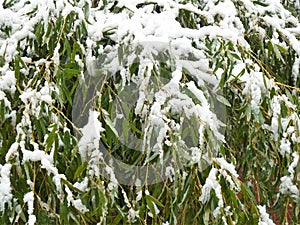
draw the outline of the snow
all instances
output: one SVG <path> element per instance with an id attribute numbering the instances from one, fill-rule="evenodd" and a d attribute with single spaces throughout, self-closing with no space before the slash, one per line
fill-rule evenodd
<path id="1" fill-rule="evenodd" d="M 294 83 L 295 86 L 298 78 L 298 76 L 300 72 L 300 56 L 298 56 L 295 60 L 295 61 L 292 68 L 292 72 Z"/>
<path id="2" fill-rule="evenodd" d="M 15 155 L 19 146 L 19 143 L 16 142 L 12 144 L 9 149 L 7 153 L 5 159 L 7 163 L 11 157 Z"/>
<path id="3" fill-rule="evenodd" d="M 4 102 L 5 106 L 9 108 L 10 109 L 11 108 L 11 104 L 9 100 L 7 98 L 5 93 L 0 90 L 0 101 L 3 100 L 4 100 Z"/>
<path id="4" fill-rule="evenodd" d="M 291 194 L 293 198 L 298 199 L 299 197 L 299 190 L 297 186 L 293 184 L 292 178 L 288 176 L 284 176 L 280 178 L 281 182 L 280 187 L 279 189 L 280 193 L 285 194 Z"/>
<path id="5" fill-rule="evenodd" d="M 34 207 L 34 193 L 31 191 L 26 194 L 25 193 L 23 200 L 25 204 L 26 202 L 28 206 L 28 210 L 27 211 L 29 216 L 28 223 L 30 225 L 34 225 L 36 221 L 36 217 L 37 216 L 33 215 Z"/>
<path id="6" fill-rule="evenodd" d="M 150 195 L 150 193 L 148 189 L 146 189 L 145 192 L 146 195 Z"/>
<path id="7" fill-rule="evenodd" d="M 10 177 L 10 173 L 12 165 L 8 163 L 7 163 L 2 166 L 0 163 L 0 166 L 0 206 L 0 211 L 3 212 L 5 208 L 5 204 L 8 203 L 9 207 L 11 206 L 11 201 L 13 197 L 13 196 L 11 192 L 12 191 L 11 186 Z"/>
<path id="8" fill-rule="evenodd" d="M 86 207 L 82 202 L 80 199 L 75 199 L 74 200 L 73 195 L 70 189 L 69 189 L 66 185 L 65 190 L 67 194 L 67 198 L 68 206 L 72 205 L 71 204 L 79 211 L 83 214 L 84 214 L 89 211 Z"/>
<path id="9" fill-rule="evenodd" d="M 200 161 L 201 158 L 202 152 L 199 148 L 195 147 L 191 147 L 193 148 L 190 148 L 191 152 L 191 163 L 194 164 L 201 162 Z M 198 163 L 199 168 L 200 166 Z M 203 132 L 202 130 L 201 133 Z"/>
<path id="10" fill-rule="evenodd" d="M 242 79 L 245 80 L 246 83 L 242 93 L 245 95 L 247 95 L 251 98 L 250 105 L 251 103 L 251 108 L 256 112 L 258 112 L 262 97 L 262 94 L 266 92 L 267 89 L 271 88 L 271 85 L 266 87 L 264 85 L 263 78 L 263 74 L 260 72 L 256 71 L 254 72 L 253 72 L 248 76 L 245 75 Z"/>
<path id="11" fill-rule="evenodd" d="M 258 225 L 275 225 L 275 223 L 269 218 L 269 214 L 266 211 L 266 207 L 264 206 L 258 205 L 257 207 L 259 211 L 260 215 L 259 221 Z"/>
<path id="12" fill-rule="evenodd" d="M 104 159 L 102 158 L 103 154 L 100 150 L 100 133 L 104 131 L 104 128 L 102 128 L 102 125 L 98 118 L 100 114 L 99 112 L 94 110 L 90 110 L 87 124 L 82 128 L 80 128 L 81 132 L 82 132 L 82 136 L 79 141 L 78 145 L 79 149 L 79 152 L 83 161 L 87 161 L 88 163 L 88 172 L 90 176 L 97 176 L 97 178 L 100 174 L 99 165 L 99 163 Z"/>
<path id="13" fill-rule="evenodd" d="M 96 111 L 90 110 L 89 113 L 88 122 L 82 129 L 81 127 L 82 135 L 78 145 L 79 147 L 79 152 L 83 160 L 88 160 L 88 158 L 91 153 L 90 151 L 94 150 L 98 151 L 100 155 L 102 154 L 99 150 L 100 131 L 101 132 L 105 131 L 103 130 L 101 122 L 97 119 L 100 114 L 100 113 Z"/>
<path id="14" fill-rule="evenodd" d="M 131 208 L 130 208 L 128 212 L 128 222 L 132 222 L 136 221 L 136 219 L 139 215 L 139 210 L 135 210 Z"/>
<path id="15" fill-rule="evenodd" d="M 16 86 L 16 79 L 14 73 L 14 71 L 6 71 L 4 75 L 2 76 L 0 76 L 0 91 L 9 91 L 10 93 L 14 93 L 16 89 L 15 84 Z"/>
<path id="16" fill-rule="evenodd" d="M 55 48 L 52 59 L 56 67 L 57 66 L 60 64 L 60 59 L 59 54 L 60 44 L 58 43 Z"/>
<path id="17" fill-rule="evenodd" d="M 40 115 L 41 106 L 42 102 L 46 102 L 48 105 L 52 105 L 53 101 L 51 94 L 54 91 L 56 91 L 56 89 L 48 84 L 46 81 L 44 85 L 39 91 L 35 89 L 29 88 L 28 89 L 23 91 L 21 95 L 19 97 L 24 104 L 25 102 L 25 104 L 27 108 L 26 112 L 29 117 L 29 114 L 36 115 L 34 116 L 39 117 Z"/>
<path id="18" fill-rule="evenodd" d="M 116 188 L 117 188 L 118 183 L 119 183 L 115 176 L 114 170 L 110 167 L 111 166 L 106 165 L 105 169 L 108 174 L 109 177 L 111 182 L 110 181 L 109 189 L 112 190 Z"/>
<path id="19" fill-rule="evenodd" d="M 281 177 L 281 183 L 279 189 L 280 193 L 285 194 L 291 194 L 292 196 L 295 200 L 296 202 L 299 198 L 299 187 L 295 184 L 293 182 L 295 174 L 295 168 L 297 167 L 299 160 L 299 154 L 296 152 L 292 153 L 293 161 L 289 166 L 288 169 L 289 175 Z"/>
<path id="20" fill-rule="evenodd" d="M 155 215 L 157 215 L 161 212 L 160 211 L 157 206 L 153 201 L 152 203 L 155 213 Z M 149 217 L 154 218 L 154 214 L 153 216 L 152 212 L 148 206 L 147 204 L 147 206 L 149 209 L 148 213 Z"/>
<path id="21" fill-rule="evenodd" d="M 136 201 L 137 202 L 141 200 L 143 195 L 143 194 L 142 190 L 141 190 L 137 192 Z M 137 183 L 136 186 L 141 186 L 141 184 L 138 185 Z"/>
<path id="22" fill-rule="evenodd" d="M 1 9 L 0 7 L 1 12 L 0 23 L 0 27 L 4 26 L 11 27 L 15 21 L 16 22 L 17 22 L 16 19 L 15 15 L 13 11 L 9 9 L 3 9 L 2 7 L 2 3 L 1 5 Z"/>
<path id="23" fill-rule="evenodd" d="M 34 215 L 29 215 L 28 224 L 29 225 L 34 225 L 36 221 L 36 216 Z"/>
<path id="24" fill-rule="evenodd" d="M 80 182 L 78 182 L 74 183 L 74 184 L 73 186 L 77 188 L 83 192 L 87 192 L 88 190 L 88 183 L 89 181 L 87 177 L 83 177 L 85 178 Z"/>
<path id="25" fill-rule="evenodd" d="M 167 166 L 166 168 L 165 175 L 168 179 L 169 178 L 171 182 L 173 181 L 173 177 L 175 173 L 174 168 L 171 166 Z"/>
<path id="26" fill-rule="evenodd" d="M 122 189 L 121 191 L 123 196 L 124 202 L 125 202 L 127 207 L 129 208 L 133 208 L 132 207 L 127 196 L 126 192 Z"/>
<path id="27" fill-rule="evenodd" d="M 52 177 L 54 178 L 52 179 L 55 185 L 58 192 L 58 195 L 61 196 L 62 194 L 63 189 L 62 188 L 61 181 L 62 179 L 67 180 L 65 175 L 63 174 L 56 174 Z"/>
<path id="28" fill-rule="evenodd" d="M 73 200 L 73 202 L 72 202 L 75 208 L 79 211 L 84 214 L 89 211 L 86 207 L 87 206 L 83 205 L 82 201 L 79 199 L 75 199 L 77 200 Z"/>
<path id="29" fill-rule="evenodd" d="M 279 151 L 282 156 L 289 155 L 291 151 L 291 144 L 289 140 L 284 138 L 280 141 L 280 146 Z"/>
<path id="30" fill-rule="evenodd" d="M 240 177 L 239 176 L 235 169 L 235 167 L 232 163 L 228 163 L 224 158 L 214 158 L 215 162 L 216 160 L 220 165 L 221 169 L 223 169 L 227 171 L 233 176 L 236 178 Z"/>
<path id="31" fill-rule="evenodd" d="M 51 157 L 44 152 L 45 151 L 39 150 L 30 151 L 28 150 L 22 150 L 23 156 L 23 162 L 31 161 L 35 162 L 38 161 L 47 160 L 52 161 Z"/>
<path id="32" fill-rule="evenodd" d="M 55 175 L 53 177 L 53 182 L 55 183 L 58 193 L 61 193 L 62 189 L 61 184 L 61 179 L 65 179 L 66 181 L 66 178 L 64 174 L 59 174 L 58 169 L 54 166 L 53 161 L 53 156 L 46 154 L 44 151 L 37 149 L 38 147 L 33 151 L 26 150 L 22 143 L 20 143 L 21 148 L 23 156 L 23 163 L 26 162 L 30 161 L 35 162 L 40 161 L 41 163 L 41 167 L 46 170 L 49 175 L 51 174 Z"/>
<path id="33" fill-rule="evenodd" d="M 32 214 L 33 213 L 33 209 L 34 193 L 32 191 L 28 192 L 28 193 L 24 195 L 24 199 L 23 199 L 25 203 L 28 203 L 28 214 Z"/>
<path id="34" fill-rule="evenodd" d="M 209 126 L 218 140 L 223 141 L 224 141 L 224 135 L 219 132 L 219 130 L 218 130 L 221 125 L 221 123 L 217 118 L 215 114 L 210 110 L 210 106 L 202 91 L 196 87 L 195 83 L 193 82 L 189 82 L 187 85 L 188 89 L 200 100 L 202 105 L 196 105 L 196 115 L 199 115 L 200 119 L 201 120 L 208 126 Z"/>
<path id="35" fill-rule="evenodd" d="M 283 29 L 282 21 L 281 19 L 268 16 L 264 16 L 263 19 L 266 23 L 271 25 L 272 26 L 285 36 L 288 39 L 289 43 L 299 56 L 300 56 L 300 41 L 292 34 L 287 30 L 285 29 Z"/>
<path id="36" fill-rule="evenodd" d="M 292 155 L 294 160 L 293 161 L 290 165 L 288 169 L 289 173 L 293 176 L 294 176 L 294 170 L 297 166 L 299 162 L 299 154 L 297 152 L 293 152 L 293 153 Z"/>
<path id="37" fill-rule="evenodd" d="M 221 192 L 221 187 L 219 183 L 218 184 L 217 175 L 218 171 L 216 168 L 212 168 L 206 180 L 204 185 L 201 190 L 202 190 L 202 193 L 200 197 L 199 196 L 199 201 L 203 204 L 207 203 L 210 198 L 210 193 L 213 189 L 218 199 L 218 205 L 216 209 L 214 209 L 213 214 L 215 217 L 222 213 L 220 211 L 224 204 L 223 199 Z"/>

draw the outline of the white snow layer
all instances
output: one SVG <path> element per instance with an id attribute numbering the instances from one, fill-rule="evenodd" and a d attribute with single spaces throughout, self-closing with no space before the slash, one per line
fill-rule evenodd
<path id="1" fill-rule="evenodd" d="M 5 208 L 5 205 L 7 202 L 10 207 L 11 205 L 12 196 L 11 189 L 10 183 L 11 185 L 10 178 L 10 172 L 12 165 L 8 163 L 6 164 L 3 165 L 3 167 L 0 163 L 0 202 L 0 211 L 3 212 Z"/>
<path id="2" fill-rule="evenodd" d="M 81 129 L 82 132 L 82 136 L 80 140 L 78 145 L 80 154 L 83 160 L 88 160 L 88 156 L 91 154 L 89 152 L 93 150 L 99 150 L 100 132 L 105 131 L 103 130 L 101 122 L 97 119 L 100 114 L 99 112 L 90 110 L 89 113 L 88 123 Z M 101 152 L 98 153 L 101 154 Z"/>
<path id="3" fill-rule="evenodd" d="M 203 204 L 207 202 L 210 198 L 210 193 L 213 189 L 214 190 L 217 197 L 219 201 L 218 200 L 218 205 L 216 209 L 212 212 L 215 217 L 222 213 L 220 211 L 224 204 L 224 203 L 221 191 L 221 186 L 218 181 L 217 175 L 218 171 L 216 168 L 212 168 L 207 179 L 206 180 L 204 185 L 202 188 L 202 193 L 199 199 Z"/>
<path id="4" fill-rule="evenodd" d="M 280 193 L 285 194 L 291 194 L 291 195 L 294 199 L 296 202 L 299 198 L 299 187 L 295 184 L 293 182 L 295 175 L 295 169 L 299 162 L 299 154 L 296 152 L 295 151 L 292 155 L 294 160 L 293 161 L 290 165 L 288 169 L 289 175 L 281 177 L 281 183 L 279 189 Z"/>
<path id="5" fill-rule="evenodd" d="M 258 225 L 275 225 L 275 224 L 269 217 L 269 215 L 266 211 L 266 207 L 264 206 L 259 206 L 261 205 L 257 206 L 258 210 L 259 210 L 260 216 Z"/>
<path id="6" fill-rule="evenodd" d="M 36 221 L 36 217 L 33 213 L 34 209 L 34 193 L 31 191 L 29 192 L 28 193 L 24 195 L 24 203 L 27 203 L 28 207 L 28 210 L 27 210 L 29 217 L 28 224 L 30 225 L 34 225 Z"/>
<path id="7" fill-rule="evenodd" d="M 99 147 L 100 137 L 100 133 L 105 130 L 103 129 L 101 122 L 97 119 L 100 114 L 100 113 L 96 111 L 90 110 L 89 113 L 88 123 L 82 128 L 81 127 L 82 136 L 78 143 L 79 151 L 81 157 L 84 161 L 88 161 L 88 166 L 89 174 L 92 176 L 99 176 L 100 174 L 99 168 L 98 164 L 99 164 L 102 158 L 103 153 L 100 151 Z"/>

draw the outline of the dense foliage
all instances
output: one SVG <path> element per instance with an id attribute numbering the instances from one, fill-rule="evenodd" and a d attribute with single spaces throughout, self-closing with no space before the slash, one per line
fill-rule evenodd
<path id="1" fill-rule="evenodd" d="M 276 0 L 150 0 L 102 0 L 1 0 L 0 6 L 0 224 L 221 224 L 300 224 L 300 165 L 299 160 L 300 130 L 299 71 L 300 61 L 300 1 Z"/>

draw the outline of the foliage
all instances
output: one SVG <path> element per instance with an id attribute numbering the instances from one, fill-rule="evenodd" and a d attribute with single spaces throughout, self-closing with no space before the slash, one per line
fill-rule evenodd
<path id="1" fill-rule="evenodd" d="M 122 0 L 117 1 L 67 0 L 32 1 L 22 0 L 5 0 L 0 2 L 0 224 L 231 224 L 300 224 L 300 188 L 299 146 L 300 140 L 299 96 L 300 34 L 300 7 L 298 1 L 260 0 L 256 1 L 224 0 L 168 0 L 164 1 Z M 161 165 L 159 182 L 150 182 L 134 179 L 135 169 L 143 165 Z M 126 119 L 120 122 L 114 112 L 118 109 L 122 110 Z M 150 46 L 150 63 L 144 60 L 144 49 Z M 132 98 L 137 102 L 131 109 L 123 103 Z M 93 133 L 84 128 L 87 123 L 95 125 Z M 144 143 L 151 143 L 141 152 L 135 150 Z M 161 160 L 169 157 L 172 166 L 167 167 Z M 104 152 L 118 160 L 112 163 Z M 97 76 L 89 76 L 91 72 L 96 71 Z M 127 171 L 125 175 L 120 170 Z"/>

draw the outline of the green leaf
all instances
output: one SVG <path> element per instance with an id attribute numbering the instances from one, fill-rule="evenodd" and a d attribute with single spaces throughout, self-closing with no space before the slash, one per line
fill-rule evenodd
<path id="1" fill-rule="evenodd" d="M 229 107 L 231 107 L 231 105 L 229 101 L 227 99 L 220 95 L 216 95 L 217 100 L 225 105 Z"/>
<path id="2" fill-rule="evenodd" d="M 286 54 L 288 54 L 288 50 L 281 46 L 277 44 L 275 44 L 278 49 L 279 49 L 281 53 Z"/>
<path id="3" fill-rule="evenodd" d="M 221 76 L 221 81 L 220 79 L 219 86 L 220 88 L 224 88 L 226 82 L 228 78 L 227 71 L 228 70 L 224 70 L 224 71 Z"/>
<path id="4" fill-rule="evenodd" d="M 279 49 L 281 49 L 284 53 L 285 55 L 286 50 L 282 47 L 276 44 L 275 44 L 271 41 L 269 41 L 268 44 L 268 55 L 269 59 L 271 56 L 271 52 L 274 52 L 275 54 L 275 56 L 276 58 L 284 63 L 285 62 L 283 58 Z"/>
<path id="5" fill-rule="evenodd" d="M 65 202 L 61 202 L 60 205 L 59 216 L 60 214 L 60 220 L 61 224 L 69 224 L 68 215 L 68 211 L 69 213 L 68 207 L 63 203 Z"/>
<path id="6" fill-rule="evenodd" d="M 249 187 L 242 183 L 241 184 L 241 190 L 243 195 L 245 196 L 249 196 L 252 200 L 255 204 L 256 203 L 256 199 L 254 195 L 250 189 Z"/>
<path id="7" fill-rule="evenodd" d="M 267 45 L 268 47 L 268 58 L 272 57 L 271 56 L 271 54 L 274 50 L 273 49 L 273 45 L 271 41 L 269 41 Z"/>
<path id="8" fill-rule="evenodd" d="M 210 216 L 211 212 L 210 209 L 207 208 L 204 213 L 203 219 L 204 225 L 210 225 Z"/>
<path id="9" fill-rule="evenodd" d="M 67 55 L 70 56 L 71 54 L 71 46 L 67 38 L 66 37 L 63 41 L 63 45 L 64 47 L 62 52 L 64 55 L 65 51 L 67 51 Z"/>
<path id="10" fill-rule="evenodd" d="M 282 56 L 280 51 L 279 50 L 278 45 L 274 44 L 276 45 L 272 44 L 273 46 L 274 51 L 277 59 L 283 62 L 284 64 L 285 62 Z"/>
<path id="11" fill-rule="evenodd" d="M 56 135 L 57 128 L 57 124 L 53 124 L 50 126 L 48 127 L 52 129 L 46 140 L 46 152 L 49 152 L 52 147 L 53 144 L 55 140 L 56 137 L 57 139 L 57 133 Z"/>
<path id="12" fill-rule="evenodd" d="M 118 49 L 118 56 L 119 64 L 122 65 L 123 61 L 123 57 L 124 53 L 123 50 L 123 46 L 119 46 Z"/>
<path id="13" fill-rule="evenodd" d="M 285 89 L 285 92 L 289 100 L 292 104 L 295 104 L 295 100 L 294 100 L 293 96 L 288 89 Z"/>
<path id="14" fill-rule="evenodd" d="M 251 106 L 249 105 L 247 105 L 245 112 L 247 122 L 249 122 L 251 118 Z"/>
<path id="15" fill-rule="evenodd" d="M 0 67 L 4 66 L 5 62 L 4 57 L 2 56 L 0 56 Z"/>
<path id="16" fill-rule="evenodd" d="M 109 119 L 109 115 L 107 111 L 103 109 L 101 109 L 101 110 L 103 114 L 103 118 L 106 123 L 116 136 L 117 137 L 119 137 L 118 133 L 114 126 L 113 125 L 113 124 L 110 118 Z"/>
<path id="17" fill-rule="evenodd" d="M 266 4 L 260 1 L 254 1 L 253 3 L 261 6 L 266 7 L 269 5 L 267 4 Z"/>
<path id="18" fill-rule="evenodd" d="M 83 172 L 87 167 L 87 162 L 84 162 L 84 163 L 80 165 L 76 171 L 75 171 L 73 179 L 76 180 Z"/>
<path id="19" fill-rule="evenodd" d="M 156 217 L 156 212 L 154 206 L 155 208 L 153 201 L 149 198 L 146 196 L 146 199 L 147 205 L 149 209 L 153 216 L 154 217 Z"/>
<path id="20" fill-rule="evenodd" d="M 64 78 L 69 79 L 73 77 L 75 75 L 81 74 L 79 73 L 81 72 L 77 69 L 74 69 L 66 68 L 63 70 L 64 74 Z"/>
<path id="21" fill-rule="evenodd" d="M 122 218 L 123 218 L 121 214 L 118 214 L 115 218 L 111 224 L 112 225 L 118 225 Z"/>
<path id="22" fill-rule="evenodd" d="M 90 12 L 90 8 L 88 3 L 86 3 L 83 8 L 84 14 L 85 16 L 85 20 L 88 20 Z"/>
<path id="23" fill-rule="evenodd" d="M 6 109 L 5 105 L 4 100 L 1 100 L 0 103 L 0 120 L 1 118 L 0 125 L 2 122 L 3 124 L 6 119 L 5 118 L 6 112 L 5 108 Z"/>
<path id="24" fill-rule="evenodd" d="M 257 212 L 257 208 L 253 205 L 252 206 L 252 210 L 253 214 L 252 215 L 253 223 L 251 224 L 258 224 L 259 219 L 259 215 L 257 215 L 256 210 Z"/>
<path id="25" fill-rule="evenodd" d="M 83 193 L 81 190 L 76 187 L 71 183 L 67 180 L 63 179 L 61 179 L 61 183 L 66 185 L 73 190 L 79 193 Z"/>
<path id="26" fill-rule="evenodd" d="M 15 75 L 16 79 L 19 80 L 20 80 L 20 60 L 21 60 L 20 56 L 16 56 L 14 65 Z"/>
<path id="27" fill-rule="evenodd" d="M 229 56 L 232 60 L 234 58 L 238 60 L 241 60 L 240 56 L 234 52 L 231 51 L 226 54 L 228 54 L 228 58 Z"/>
<path id="28" fill-rule="evenodd" d="M 162 203 L 157 200 L 157 199 L 150 195 L 146 195 L 146 198 L 151 201 L 155 203 L 155 204 L 159 206 L 164 207 Z"/>

